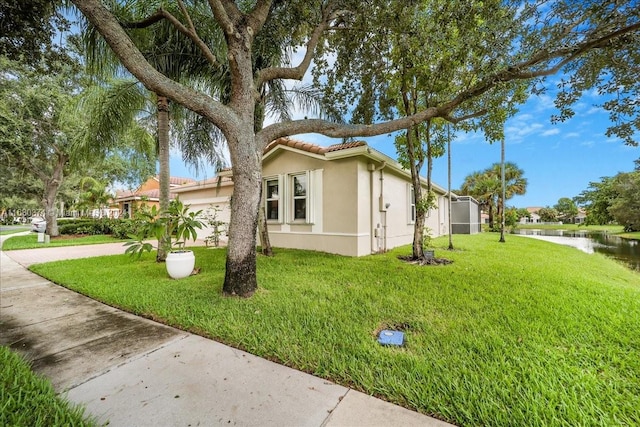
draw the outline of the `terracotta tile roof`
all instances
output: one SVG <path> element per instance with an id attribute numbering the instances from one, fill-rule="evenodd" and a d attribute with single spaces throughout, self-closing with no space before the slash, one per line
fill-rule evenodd
<path id="1" fill-rule="evenodd" d="M 336 144 L 327 147 L 326 152 L 330 152 L 337 151 L 345 149 L 353 148 L 367 145 L 365 141 L 354 141 L 352 142 L 351 142 Z"/>
<path id="2" fill-rule="evenodd" d="M 196 180 L 189 178 L 181 177 L 177 177 L 171 176 L 169 180 L 170 181 L 170 185 L 181 185 L 194 183 L 197 181 Z"/>
<path id="3" fill-rule="evenodd" d="M 198 182 L 194 179 L 185 177 L 170 176 L 169 179 L 169 184 L 175 186 L 176 186 Z M 156 176 L 151 177 L 157 181 L 159 181 L 159 175 L 154 175 Z"/>
<path id="4" fill-rule="evenodd" d="M 365 141 L 358 141 L 345 143 L 335 144 L 328 147 L 323 147 L 313 144 L 287 138 L 279 138 L 268 144 L 264 151 L 264 155 L 280 145 L 282 145 L 315 154 L 324 154 L 330 152 L 367 145 Z"/>
<path id="5" fill-rule="evenodd" d="M 142 192 L 122 191 L 116 192 L 116 199 L 120 200 L 125 199 L 141 198 L 142 197 L 147 198 L 151 200 L 155 199 L 158 200 L 160 196 L 160 191 L 157 189 L 151 189 L 153 190 L 141 191 Z M 176 197 L 176 193 L 170 193 L 169 197 L 172 199 Z"/>

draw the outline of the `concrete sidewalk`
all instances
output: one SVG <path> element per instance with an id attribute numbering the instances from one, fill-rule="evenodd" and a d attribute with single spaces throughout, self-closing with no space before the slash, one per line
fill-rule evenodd
<path id="1" fill-rule="evenodd" d="M 210 340 L 117 310 L 54 284 L 26 270 L 22 265 L 71 257 L 77 249 L 86 257 L 122 252 L 122 245 L 107 244 L 68 248 L 53 248 L 22 251 L 0 252 L 0 344 L 9 346 L 32 361 L 34 370 L 50 378 L 57 391 L 66 393 L 71 401 L 86 405 L 88 412 L 110 426 L 238 425 L 253 426 L 444 426 L 448 424 L 313 376 L 274 363 Z"/>

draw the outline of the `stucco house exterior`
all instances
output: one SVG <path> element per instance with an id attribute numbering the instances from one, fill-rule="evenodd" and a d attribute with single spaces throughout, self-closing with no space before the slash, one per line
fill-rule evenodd
<path id="1" fill-rule="evenodd" d="M 127 219 L 132 216 L 136 208 L 144 202 L 148 206 L 159 205 L 159 176 L 154 176 L 149 178 L 134 191 L 117 191 L 113 207 L 119 209 L 120 215 Z M 174 199 L 176 195 L 174 192 L 175 189 L 183 185 L 195 183 L 196 181 L 190 178 L 176 177 L 170 177 L 170 198 Z"/>
<path id="2" fill-rule="evenodd" d="M 264 204 L 271 243 L 274 247 L 282 247 L 315 250 L 351 256 L 361 256 L 412 243 L 413 237 L 413 226 L 415 218 L 410 172 L 403 169 L 398 162 L 360 141 L 323 147 L 287 138 L 280 138 L 267 146 L 263 155 L 263 186 Z M 173 190 L 185 204 L 191 204 L 192 210 L 205 209 L 212 204 L 220 206 L 219 218 L 226 219 L 230 213 L 228 206 L 233 187 L 230 171 L 224 171 L 220 176 L 203 182 L 184 185 Z M 437 207 L 428 213 L 426 224 L 434 237 L 447 233 L 448 225 L 446 190 L 435 184 L 431 184 L 437 196 Z M 198 237 L 205 238 L 211 230 L 203 230 Z M 422 185 L 426 190 L 426 179 L 421 179 Z"/>
<path id="3" fill-rule="evenodd" d="M 541 207 L 528 207 L 525 209 L 529 212 L 530 216 L 531 217 L 521 217 L 518 221 L 522 224 L 541 223 L 541 219 L 539 213 L 538 215 L 538 211 L 543 208 Z"/>

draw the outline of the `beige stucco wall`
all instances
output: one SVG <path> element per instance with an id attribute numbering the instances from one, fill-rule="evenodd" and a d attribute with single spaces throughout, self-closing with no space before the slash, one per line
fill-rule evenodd
<path id="1" fill-rule="evenodd" d="M 322 181 L 314 186 L 315 191 L 321 189 L 321 194 L 313 194 L 315 214 L 313 224 L 298 225 L 284 221 L 269 223 L 269 231 L 272 245 L 329 252 L 352 256 L 361 256 L 411 243 L 413 239 L 413 225 L 410 214 L 410 187 L 408 177 L 388 166 L 381 171 L 370 171 L 371 165 L 375 168 L 382 164 L 362 156 L 356 156 L 331 160 L 315 158 L 303 153 L 283 149 L 263 162 L 263 177 L 280 176 L 307 170 L 314 171 L 314 176 Z M 446 233 L 446 204 L 446 200 L 440 196 L 439 205 L 442 209 L 434 209 L 427 219 L 427 226 L 431 228 L 433 237 Z M 380 237 L 374 237 L 376 227 Z M 382 187 L 382 202 L 379 201 Z"/>
<path id="2" fill-rule="evenodd" d="M 286 148 L 277 148 L 263 160 L 263 178 L 278 178 L 281 185 L 279 189 L 281 208 L 279 220 L 267 221 L 272 246 L 322 251 L 351 256 L 361 256 L 411 243 L 413 239 L 413 227 L 410 214 L 411 196 L 408 176 L 388 165 L 381 170 L 370 170 L 381 166 L 382 162 L 360 155 L 333 159 Z M 191 205 L 194 210 L 208 208 L 212 202 L 224 208 L 218 217 L 225 222 L 230 220 L 229 198 L 232 192 L 232 183 L 228 182 L 220 188 L 189 186 L 178 190 L 180 199 Z M 308 222 L 292 221 L 292 205 L 290 185 L 291 174 L 306 173 L 308 178 Z M 427 219 L 427 225 L 432 231 L 434 237 L 446 233 L 446 201 L 441 195 L 438 202 L 440 209 L 432 210 Z M 207 229 L 198 233 L 200 238 L 206 237 L 211 231 Z M 378 225 L 378 237 L 373 236 Z M 379 200 L 382 188 L 382 202 Z M 388 202 L 389 208 L 383 208 Z"/>
<path id="3" fill-rule="evenodd" d="M 300 224 L 289 220 L 286 215 L 291 205 L 290 196 L 281 190 L 284 215 L 279 221 L 269 221 L 268 225 L 271 243 L 274 247 L 286 247 L 322 251 L 354 256 L 364 254 L 359 252 L 362 240 L 367 241 L 368 235 L 364 236 L 358 235 L 359 182 L 357 178 L 358 170 L 358 162 L 354 159 L 346 159 L 331 161 L 305 154 L 284 149 L 281 149 L 266 158 L 263 164 L 263 178 L 280 177 L 283 183 L 290 174 L 309 171 L 311 179 L 309 186 L 310 220 L 310 224 Z"/>
<path id="4" fill-rule="evenodd" d="M 220 210 L 217 215 L 217 220 L 229 223 L 230 219 L 230 200 L 233 190 L 233 184 L 228 181 L 219 186 L 209 183 L 205 185 L 201 184 L 190 185 L 180 188 L 171 190 L 179 195 L 178 196 L 185 205 L 190 205 L 190 211 L 194 211 L 203 210 L 199 220 L 203 221 L 203 228 L 197 231 L 198 235 L 198 239 L 203 239 L 212 234 L 213 230 L 206 223 L 206 215 L 210 213 L 211 205 L 218 206 Z M 226 236 L 221 237 L 226 238 Z"/>
<path id="5" fill-rule="evenodd" d="M 412 244 L 414 227 L 411 217 L 411 201 L 412 195 L 409 177 L 389 167 L 385 167 L 382 171 L 374 171 L 373 188 L 373 215 L 374 219 L 372 229 L 376 229 L 379 223 L 384 237 L 386 227 L 386 243 L 382 237 L 374 239 L 374 251 Z M 425 225 L 431 229 L 432 236 L 436 237 L 446 233 L 446 226 L 443 230 L 442 223 L 446 224 L 446 208 L 445 199 L 439 194 L 438 201 L 438 208 L 431 210 L 426 218 Z M 382 205 L 379 201 L 381 185 L 383 198 Z M 383 181 L 379 179 L 382 173 Z M 388 208 L 384 207 L 388 203 Z M 386 210 L 381 211 L 381 207 Z"/>

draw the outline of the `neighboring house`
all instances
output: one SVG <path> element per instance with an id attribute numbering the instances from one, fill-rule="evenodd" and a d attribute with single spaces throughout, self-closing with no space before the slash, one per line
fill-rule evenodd
<path id="1" fill-rule="evenodd" d="M 487 212 L 481 211 L 481 223 L 487 225 L 489 224 L 489 216 Z"/>
<path id="2" fill-rule="evenodd" d="M 114 201 L 123 218 L 128 218 L 132 216 L 136 208 L 143 203 L 149 206 L 159 206 L 159 198 L 160 194 L 159 185 L 159 176 L 151 177 L 134 191 L 117 191 L 116 196 Z M 174 192 L 175 189 L 183 185 L 195 183 L 196 181 L 190 178 L 174 177 L 170 177 L 170 199 L 174 199 L 176 195 Z"/>
<path id="3" fill-rule="evenodd" d="M 580 208 L 578 209 L 578 213 L 573 219 L 573 223 L 576 224 L 584 224 L 586 220 L 587 214 L 585 210 Z"/>
<path id="4" fill-rule="evenodd" d="M 216 221 L 220 221 L 228 224 L 230 221 L 230 200 L 233 193 L 233 181 L 231 177 L 231 170 L 225 170 L 220 172 L 218 176 L 213 178 L 201 181 L 189 183 L 173 189 L 173 191 L 185 205 L 189 205 L 190 211 L 196 211 L 202 210 L 202 214 L 198 217 L 203 223 L 203 228 L 198 231 L 198 238 L 204 239 L 213 234 L 214 230 L 208 225 L 208 220 L 214 213 L 214 209 L 217 210 L 216 217 Z M 222 235 L 222 240 L 226 239 L 226 235 Z"/>
<path id="5" fill-rule="evenodd" d="M 519 223 L 524 224 L 536 223 L 540 223 L 541 221 L 540 215 L 538 215 L 538 211 L 543 208 L 541 207 L 528 207 L 525 209 L 529 212 L 530 216 L 531 217 L 522 217 L 519 219 Z"/>
<path id="6" fill-rule="evenodd" d="M 282 137 L 268 145 L 263 154 L 263 186 L 264 204 L 271 244 L 275 247 L 307 249 L 352 256 L 366 255 L 412 243 L 415 217 L 410 173 L 393 159 L 373 149 L 361 141 L 323 147 Z M 218 178 L 184 186 L 174 190 L 185 204 L 191 204 L 193 210 L 203 209 L 212 204 L 220 206 L 227 219 L 230 212 L 228 205 L 232 189 L 229 170 Z M 448 225 L 446 191 L 434 183 L 433 188 L 437 196 L 437 207 L 428 213 L 426 224 L 434 238 L 447 233 Z M 198 237 L 205 238 L 208 231 L 203 231 Z M 422 178 L 421 183 L 426 190 L 426 179 Z"/>

